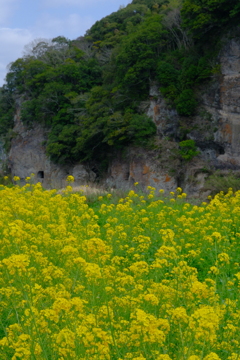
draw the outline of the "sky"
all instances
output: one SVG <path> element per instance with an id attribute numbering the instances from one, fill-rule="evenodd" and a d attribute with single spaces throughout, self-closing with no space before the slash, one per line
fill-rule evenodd
<path id="1" fill-rule="evenodd" d="M 7 66 L 18 58 L 23 56 L 24 46 L 36 39 L 51 39 L 57 36 L 64 36 L 70 39 L 74 39 L 85 34 L 85 33 L 95 22 L 117 10 L 122 6 L 129 4 L 132 0 L 0 0 L 0 86 L 3 85 L 5 76 L 7 72 Z"/>

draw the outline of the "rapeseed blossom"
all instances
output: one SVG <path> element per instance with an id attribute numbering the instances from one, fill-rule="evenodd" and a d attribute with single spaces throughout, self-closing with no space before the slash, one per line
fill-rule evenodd
<path id="1" fill-rule="evenodd" d="M 68 175 L 67 179 L 65 180 L 69 183 L 75 182 L 73 181 L 75 180 L 74 177 L 72 175 Z"/>
<path id="2" fill-rule="evenodd" d="M 236 360 L 240 358 L 240 303 L 239 299 L 240 281 L 239 261 L 240 241 L 239 223 L 240 207 L 240 192 L 221 193 L 198 206 L 185 202 L 185 195 L 179 187 L 172 195 L 174 201 L 163 199 L 163 190 L 155 194 L 155 188 L 150 186 L 146 195 L 139 195 L 132 190 L 115 204 L 111 194 L 99 197 L 92 207 L 88 205 L 86 197 L 79 193 L 72 193 L 70 185 L 61 196 L 56 190 L 44 191 L 40 183 L 33 185 L 29 183 L 22 187 L 17 186 L 10 188 L 0 185 L 0 314 L 1 318 L 0 359 L 25 360 L 37 359 L 70 360 Z M 69 175 L 69 182 L 75 180 Z"/>

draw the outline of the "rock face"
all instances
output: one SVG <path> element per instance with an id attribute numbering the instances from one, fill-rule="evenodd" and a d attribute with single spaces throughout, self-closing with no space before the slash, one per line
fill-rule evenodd
<path id="1" fill-rule="evenodd" d="M 0 139 L 0 174 L 4 175 L 7 174 L 7 169 L 8 155 L 4 147 L 4 139 Z"/>
<path id="2" fill-rule="evenodd" d="M 215 76 L 212 81 L 200 89 L 199 95 L 200 105 L 197 116 L 186 119 L 177 115 L 176 111 L 168 109 L 164 101 L 158 91 L 156 85 L 152 86 L 148 113 L 155 121 L 160 136 L 166 136 L 177 137 L 179 133 L 178 127 L 184 127 L 189 129 L 187 137 L 195 140 L 202 153 L 202 158 L 210 163 L 216 168 L 231 169 L 236 169 L 240 167 L 240 42 L 239 38 L 228 40 L 220 53 L 218 60 L 222 74 Z"/>
<path id="3" fill-rule="evenodd" d="M 174 190 L 178 186 L 177 182 L 177 178 L 170 174 L 173 169 L 166 165 L 171 162 L 173 167 L 178 165 L 179 160 L 177 158 L 171 159 L 173 152 L 176 148 L 176 144 L 166 141 L 161 143 L 157 149 L 147 151 L 141 148 L 136 148 L 132 147 L 128 149 L 128 153 L 123 156 L 120 154 L 114 158 L 109 167 L 108 175 L 105 182 L 111 187 L 120 188 L 130 188 L 134 183 L 138 182 L 142 190 L 148 186 L 155 187 L 157 190 L 162 189 L 169 191 Z M 160 148 L 164 148 L 164 159 L 160 157 L 159 150 Z"/>
<path id="4" fill-rule="evenodd" d="M 13 130 L 16 135 L 12 140 L 11 147 L 8 158 L 8 161 L 12 176 L 19 176 L 23 180 L 28 176 L 35 173 L 35 181 L 42 183 L 43 187 L 48 188 L 61 188 L 66 186 L 66 177 L 70 174 L 74 176 L 76 185 L 86 184 L 90 181 L 94 181 L 96 175 L 91 171 L 87 171 L 83 165 L 69 166 L 62 166 L 52 163 L 47 156 L 45 146 L 43 145 L 46 140 L 46 132 L 40 124 L 33 124 L 33 129 L 27 129 L 23 124 L 20 118 L 20 104 L 19 102 L 15 116 L 15 125 Z"/>
<path id="5" fill-rule="evenodd" d="M 219 96 L 217 93 L 216 95 L 219 105 L 218 113 L 219 115 L 219 125 L 215 137 L 215 141 L 223 146 L 224 150 L 224 154 L 219 154 L 217 161 L 225 167 L 240 168 L 240 39 L 232 39 L 224 48 L 220 56 L 221 68 L 223 77 L 219 89 Z"/>
<path id="6" fill-rule="evenodd" d="M 225 42 L 218 59 L 221 70 L 219 74 L 213 77 L 212 81 L 199 90 L 199 107 L 197 116 L 189 118 L 180 117 L 175 110 L 168 106 L 159 91 L 159 87 L 157 83 L 151 85 L 149 100 L 141 105 L 156 124 L 159 141 L 157 146 L 152 150 L 130 147 L 125 154 L 117 154 L 110 164 L 104 181 L 109 187 L 124 188 L 129 188 L 137 181 L 143 189 L 147 186 L 153 186 L 158 189 L 173 190 L 180 185 L 185 191 L 191 194 L 196 194 L 203 188 L 206 172 L 202 170 L 207 168 L 216 169 L 230 169 L 235 170 L 240 169 L 240 41 L 237 37 Z M 32 173 L 36 174 L 37 180 L 42 182 L 44 187 L 49 188 L 53 187 L 60 188 L 66 185 L 65 179 L 69 173 L 75 177 L 77 186 L 96 180 L 96 174 L 82 164 L 61 166 L 54 164 L 47 158 L 44 145 L 46 138 L 45 130 L 37 123 L 30 131 L 24 127 L 20 119 L 20 103 L 18 105 L 15 117 L 15 126 L 13 130 L 16 135 L 12 141 L 9 157 L 9 164 L 12 174 L 24 178 Z M 183 163 L 179 157 L 177 140 L 181 139 L 181 131 L 187 130 L 187 138 L 195 140 L 201 154 L 187 164 Z"/>
<path id="7" fill-rule="evenodd" d="M 159 90 L 159 84 L 153 83 L 150 88 L 149 105 L 147 111 L 147 115 L 152 118 L 155 123 L 157 127 L 157 132 L 160 137 L 176 137 L 177 131 L 179 124 L 179 117 L 176 110 L 168 106 L 167 105 Z"/>

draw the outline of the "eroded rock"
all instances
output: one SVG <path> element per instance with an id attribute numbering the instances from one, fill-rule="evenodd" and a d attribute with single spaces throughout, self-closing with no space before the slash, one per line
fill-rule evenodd
<path id="1" fill-rule="evenodd" d="M 93 171 L 87 170 L 81 163 L 73 166 L 67 164 L 64 166 L 55 164 L 46 156 L 46 149 L 44 145 L 47 139 L 46 132 L 42 126 L 38 124 L 33 124 L 33 128 L 29 129 L 23 124 L 20 118 L 19 108 L 15 116 L 15 125 L 13 130 L 16 136 L 12 140 L 8 160 L 12 176 L 18 176 L 23 180 L 28 176 L 35 173 L 35 182 L 41 182 L 44 188 L 62 188 L 66 186 L 66 179 L 69 174 L 73 175 L 75 178 L 75 186 L 94 181 L 96 176 Z"/>

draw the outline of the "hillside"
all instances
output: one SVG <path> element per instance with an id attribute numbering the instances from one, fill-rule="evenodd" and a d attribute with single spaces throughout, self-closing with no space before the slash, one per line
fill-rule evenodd
<path id="1" fill-rule="evenodd" d="M 219 55 L 227 42 L 226 34 L 230 34 L 228 40 L 236 36 L 240 10 L 239 1 L 220 1 L 206 0 L 203 4 L 197 0 L 134 0 L 129 5 L 95 23 L 84 36 L 71 41 L 62 36 L 49 41 L 35 42 L 25 56 L 16 60 L 10 65 L 5 84 L 0 91 L 0 133 L 5 139 L 6 146 L 14 142 L 14 116 L 17 106 L 20 110 L 21 122 L 30 130 L 39 123 L 45 130 L 44 145 L 46 149 L 46 154 L 53 163 L 62 165 L 83 163 L 90 164 L 90 168 L 100 177 L 105 173 L 110 163 L 116 155 L 121 156 L 130 145 L 147 149 L 151 151 L 159 150 L 159 141 L 167 141 L 169 146 L 176 149 L 179 168 L 199 153 L 203 141 L 194 135 L 194 129 L 212 115 L 210 110 L 202 107 L 202 90 L 210 89 L 222 75 L 221 63 Z M 143 104 L 156 101 L 160 96 L 164 103 L 165 119 L 165 130 L 161 130 L 152 113 Z M 219 125 L 213 122 L 207 125 L 210 139 L 217 130 L 212 129 Z M 220 154 L 224 153 L 219 142 L 214 144 Z"/>

